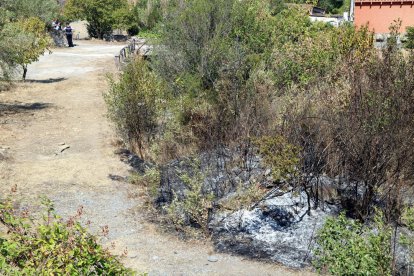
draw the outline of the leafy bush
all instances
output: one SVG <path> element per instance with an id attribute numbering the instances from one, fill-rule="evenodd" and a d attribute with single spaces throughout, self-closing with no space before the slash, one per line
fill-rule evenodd
<path id="1" fill-rule="evenodd" d="M 414 207 L 406 207 L 403 212 L 401 222 L 406 226 L 409 231 L 408 233 L 404 234 L 401 235 L 401 239 L 400 240 L 401 244 L 408 248 L 410 264 L 408 265 L 412 266 L 414 262 L 414 234 L 413 236 L 414 230 Z"/>
<path id="2" fill-rule="evenodd" d="M 317 239 L 318 246 L 315 252 L 316 259 L 314 263 L 319 272 L 328 272 L 334 275 L 391 275 L 392 262 L 391 245 L 391 229 L 384 224 L 381 217 L 377 216 L 375 220 L 374 229 L 369 228 L 356 221 L 347 219 L 343 213 L 337 218 L 329 218 L 318 234 Z"/>
<path id="3" fill-rule="evenodd" d="M 218 204 L 220 209 L 236 211 L 245 208 L 250 208 L 256 203 L 264 197 L 268 191 L 268 189 L 264 188 L 259 184 L 255 184 L 257 185 L 252 185 L 246 188 L 241 185 L 238 186 L 236 193 L 232 196 L 223 200 Z"/>
<path id="4" fill-rule="evenodd" d="M 409 49 L 414 49 L 414 27 L 407 27 L 406 30 L 406 38 L 405 47 Z"/>
<path id="5" fill-rule="evenodd" d="M 280 136 L 273 137 L 265 136 L 257 139 L 256 143 L 259 149 L 259 153 L 263 158 L 263 160 L 268 167 L 272 169 L 272 174 L 274 181 L 288 180 L 292 176 L 297 173 L 298 169 L 300 148 L 288 143 L 284 137 Z"/>
<path id="6" fill-rule="evenodd" d="M 170 221 L 182 230 L 183 230 L 188 226 L 194 226 L 201 229 L 205 235 L 209 233 L 208 224 L 210 217 L 210 212 L 212 209 L 212 204 L 215 196 L 211 193 L 205 193 L 203 190 L 203 186 L 204 176 L 200 171 L 196 171 L 194 175 L 190 176 L 186 174 L 182 174 L 181 177 L 187 188 L 185 197 L 182 199 L 175 195 L 170 205 L 166 207 L 167 214 Z"/>
<path id="7" fill-rule="evenodd" d="M 164 18 L 153 56 L 142 72 L 136 75 L 129 67 L 112 88 L 109 104 L 110 111 L 126 141 L 139 141 L 137 149 L 150 148 L 152 160 L 158 163 L 164 163 L 181 156 L 223 148 L 249 152 L 258 140 L 261 153 L 268 166 L 272 167 L 275 179 L 280 180 L 289 176 L 292 184 L 308 195 L 308 208 L 316 208 L 325 201 L 323 189 L 327 189 L 351 217 L 369 221 L 375 208 L 381 206 L 387 221 L 397 221 L 401 213 L 401 194 L 404 187 L 414 184 L 414 148 L 412 142 L 414 138 L 414 103 L 412 95 L 414 88 L 414 55 L 408 50 L 405 56 L 397 49 L 395 43 L 389 43 L 380 52 L 373 47 L 373 34 L 367 29 L 345 24 L 337 28 L 321 23 L 311 23 L 307 11 L 294 6 L 283 6 L 278 1 L 244 0 L 183 1 L 173 0 L 162 8 Z M 398 21 L 391 28 L 394 42 Z M 320 178 L 325 178 L 329 184 L 320 184 Z"/>
<path id="8" fill-rule="evenodd" d="M 154 168 L 148 168 L 143 175 L 141 175 L 137 173 L 132 174 L 130 177 L 129 182 L 133 184 L 138 185 L 145 188 L 146 190 L 146 196 L 152 199 L 156 197 L 158 194 L 158 190 L 160 183 L 160 172 L 158 169 Z"/>
<path id="9" fill-rule="evenodd" d="M 136 58 L 130 62 L 125 69 L 119 76 L 119 80 L 110 77 L 110 88 L 108 92 L 104 94 L 104 98 L 108 107 L 108 113 L 109 117 L 115 124 L 119 132 L 126 142 L 139 153 L 143 159 L 144 155 L 144 146 L 149 143 L 154 136 L 157 125 L 157 114 L 162 111 L 161 92 L 162 85 L 155 74 L 151 71 L 146 62 L 141 58 Z"/>
<path id="10" fill-rule="evenodd" d="M 8 230 L 0 238 L 0 273 L 8 275 L 77 275 L 103 274 L 108 275 L 133 274 L 131 270 L 126 269 L 119 261 L 97 243 L 96 238 L 88 233 L 76 220 L 82 213 L 80 208 L 77 216 L 71 218 L 67 221 L 63 221 L 55 212 L 52 203 L 46 199 L 42 202 L 46 208 L 42 221 L 37 223 L 29 217 L 26 212 L 13 209 L 11 201 L 7 200 L 0 203 L 0 224 Z"/>

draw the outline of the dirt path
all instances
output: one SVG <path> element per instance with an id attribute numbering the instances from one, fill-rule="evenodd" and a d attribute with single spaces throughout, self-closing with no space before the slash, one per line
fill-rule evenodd
<path id="1" fill-rule="evenodd" d="M 0 192 L 5 193 L 17 184 L 17 194 L 26 204 L 37 201 L 40 195 L 46 195 L 55 202 L 58 212 L 64 216 L 74 214 L 79 206 L 84 206 L 84 220 L 92 220 L 91 231 L 96 232 L 106 224 L 109 228 L 109 236 L 103 241 L 106 245 L 115 242 L 116 247 L 115 252 L 119 253 L 128 247 L 128 255 L 124 260 L 125 264 L 139 271 L 145 271 L 153 275 L 304 275 L 304 272 L 295 272 L 274 265 L 255 262 L 224 254 L 215 254 L 218 258 L 218 262 L 209 262 L 208 257 L 212 252 L 209 246 L 194 242 L 186 243 L 156 231 L 156 226 L 146 222 L 139 212 L 139 199 L 135 196 L 137 187 L 111 179 L 110 175 L 127 176 L 129 168 L 114 154 L 116 138 L 105 116 L 105 106 L 101 94 L 107 88 L 105 73 L 114 70 L 113 57 L 121 45 L 102 44 L 91 42 L 79 42 L 78 46 L 73 49 L 56 49 L 52 55 L 47 55 L 29 67 L 28 78 L 31 82 L 19 85 L 11 91 L 0 93 Z M 66 146 L 70 147 L 60 153 Z"/>

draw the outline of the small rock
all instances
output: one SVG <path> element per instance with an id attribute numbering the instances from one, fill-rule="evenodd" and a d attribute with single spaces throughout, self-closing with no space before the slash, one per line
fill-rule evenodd
<path id="1" fill-rule="evenodd" d="M 157 256 L 153 256 L 152 259 L 154 260 L 158 260 L 160 258 Z"/>
<path id="2" fill-rule="evenodd" d="M 265 171 L 265 176 L 266 176 L 270 175 L 271 171 L 272 170 L 268 169 Z"/>
<path id="3" fill-rule="evenodd" d="M 132 258 L 137 258 L 138 256 L 138 254 L 129 254 L 129 258 L 134 259 Z"/>
<path id="4" fill-rule="evenodd" d="M 209 262 L 218 262 L 218 257 L 216 256 L 209 256 L 208 259 Z"/>
<path id="5" fill-rule="evenodd" d="M 57 145 L 62 146 L 66 144 L 65 142 L 62 142 Z"/>

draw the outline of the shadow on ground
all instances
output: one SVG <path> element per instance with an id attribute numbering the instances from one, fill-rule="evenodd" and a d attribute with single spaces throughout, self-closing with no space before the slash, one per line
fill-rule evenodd
<path id="1" fill-rule="evenodd" d="M 38 80 L 33 80 L 29 79 L 24 82 L 33 83 L 41 83 L 45 84 L 54 83 L 60 82 L 65 80 L 68 78 L 48 78 L 50 79 Z"/>
<path id="2" fill-rule="evenodd" d="M 12 103 L 0 103 L 0 117 L 2 116 L 28 112 L 41 110 L 44 109 L 52 107 L 52 104 L 48 103 L 38 103 L 40 102 L 32 103 L 27 103 L 16 102 Z"/>

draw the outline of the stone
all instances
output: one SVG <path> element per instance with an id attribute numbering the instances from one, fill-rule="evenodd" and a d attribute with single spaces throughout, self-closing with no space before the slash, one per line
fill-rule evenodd
<path id="1" fill-rule="evenodd" d="M 211 262 L 218 262 L 218 260 L 219 260 L 217 256 L 212 255 L 208 257 L 208 261 Z"/>
<path id="2" fill-rule="evenodd" d="M 375 34 L 374 39 L 375 37 L 375 41 L 380 42 L 384 42 L 385 40 L 385 39 L 384 35 L 377 33 L 379 34 Z"/>

